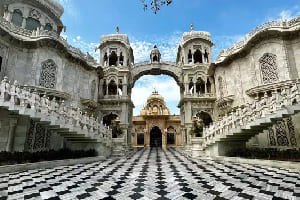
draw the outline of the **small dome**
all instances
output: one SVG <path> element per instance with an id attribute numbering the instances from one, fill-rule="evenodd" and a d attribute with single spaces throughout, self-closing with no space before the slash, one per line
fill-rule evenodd
<path id="1" fill-rule="evenodd" d="M 159 99 L 164 101 L 164 98 L 157 92 L 159 91 L 154 90 L 151 95 L 147 98 L 147 101 L 154 99 Z"/>

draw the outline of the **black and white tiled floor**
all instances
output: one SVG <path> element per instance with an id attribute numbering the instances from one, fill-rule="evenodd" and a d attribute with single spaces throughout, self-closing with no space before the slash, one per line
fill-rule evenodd
<path id="1" fill-rule="evenodd" d="M 230 199 L 234 200 L 247 199 L 285 199 L 300 200 L 300 175 L 299 170 L 281 169 L 243 164 L 227 163 L 205 159 L 193 159 L 185 157 L 172 148 L 165 150 L 158 148 L 142 149 L 129 158 L 110 159 L 105 161 L 82 165 L 69 166 L 43 170 L 33 170 L 20 173 L 0 174 L 0 200 L 5 199 L 68 199 L 72 200 L 81 199 L 118 199 L 122 200 L 131 199 L 174 199 L 178 200 L 185 199 L 202 199 L 206 200 L 217 199 Z"/>

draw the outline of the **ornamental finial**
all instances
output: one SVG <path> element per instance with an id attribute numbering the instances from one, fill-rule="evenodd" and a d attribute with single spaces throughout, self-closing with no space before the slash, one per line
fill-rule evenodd
<path id="1" fill-rule="evenodd" d="M 119 34 L 119 26 L 116 26 L 116 34 Z"/>
<path id="2" fill-rule="evenodd" d="M 194 31 L 194 26 L 192 22 L 191 27 L 191 31 Z"/>

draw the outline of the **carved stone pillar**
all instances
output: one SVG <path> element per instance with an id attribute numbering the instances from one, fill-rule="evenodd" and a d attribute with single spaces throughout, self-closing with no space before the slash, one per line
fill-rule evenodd
<path id="1" fill-rule="evenodd" d="M 5 14 L 4 12 L 4 17 L 7 21 L 11 22 L 12 18 L 12 12 L 8 10 Z"/>
<path id="2" fill-rule="evenodd" d="M 127 80 L 126 75 L 123 79 L 122 90 L 122 96 L 127 96 Z"/>
<path id="3" fill-rule="evenodd" d="M 193 89 L 194 91 L 193 92 L 194 96 L 197 96 L 196 89 L 196 83 L 194 83 L 194 88 Z"/>
<path id="4" fill-rule="evenodd" d="M 24 28 L 25 30 L 27 18 L 24 17 L 22 23 L 22 28 Z"/>
<path id="5" fill-rule="evenodd" d="M 102 98 L 103 98 L 103 94 L 104 96 L 103 91 L 103 86 L 104 82 L 103 79 L 100 79 L 99 88 L 98 86 L 99 90 L 98 88 L 99 93 L 99 97 Z"/>
<path id="6" fill-rule="evenodd" d="M 167 141 L 166 138 L 167 133 L 167 129 L 163 129 L 162 132 L 162 148 L 166 148 L 167 144 L 166 146 Z"/>
<path id="7" fill-rule="evenodd" d="M 15 131 L 18 120 L 16 117 L 13 117 L 9 118 L 9 130 L 7 143 L 6 150 L 8 152 L 13 152 L 14 143 L 15 135 Z"/>

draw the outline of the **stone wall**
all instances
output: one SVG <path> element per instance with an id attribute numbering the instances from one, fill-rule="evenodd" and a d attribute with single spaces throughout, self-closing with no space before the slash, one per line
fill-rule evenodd
<path id="1" fill-rule="evenodd" d="M 11 80 L 19 80 L 20 85 L 37 86 L 41 86 L 42 69 L 43 65 L 47 65 L 47 62 L 52 62 L 56 69 L 52 76 L 55 76 L 55 83 L 53 88 L 48 88 L 60 92 L 65 93 L 69 96 L 69 100 L 73 102 L 73 104 L 79 105 L 80 99 L 88 99 L 96 101 L 98 90 L 98 78 L 97 73 L 93 70 L 88 70 L 78 63 L 65 58 L 64 55 L 60 55 L 55 49 L 45 47 L 34 49 L 19 48 L 14 46 L 4 45 L 4 42 L 0 40 L 0 46 L 4 46 L 8 47 L 0 50 L 0 55 L 3 59 L 1 74 L 1 77 L 6 76 Z M 46 81 L 50 82 L 53 81 L 49 77 L 49 71 L 46 72 Z"/>
<path id="2" fill-rule="evenodd" d="M 291 79 L 287 59 L 286 49 L 284 43 L 285 41 L 278 39 L 271 39 L 263 41 L 256 45 L 252 48 L 249 54 L 244 57 L 233 60 L 231 63 L 218 66 L 215 71 L 215 79 L 216 91 L 217 99 L 228 96 L 233 95 L 234 97 L 233 107 L 240 105 L 248 101 L 249 97 L 246 93 L 246 91 L 257 86 L 260 86 L 264 84 L 262 74 L 260 60 L 266 53 L 271 54 L 276 56 L 276 63 L 278 75 L 278 81 L 282 81 Z"/>

